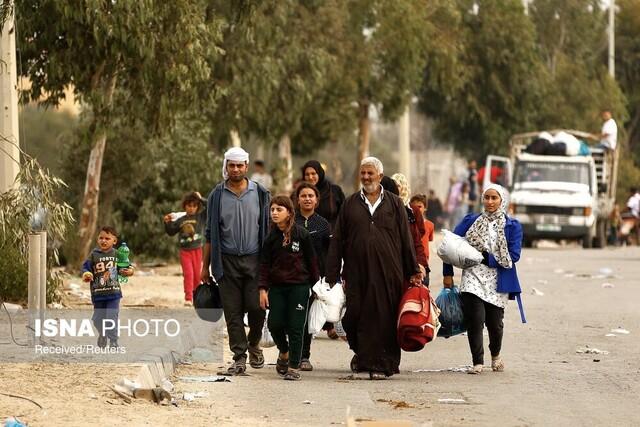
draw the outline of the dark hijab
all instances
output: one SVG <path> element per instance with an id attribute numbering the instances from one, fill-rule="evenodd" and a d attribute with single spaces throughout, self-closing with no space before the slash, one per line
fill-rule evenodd
<path id="1" fill-rule="evenodd" d="M 318 214 L 334 225 L 341 206 L 344 201 L 344 194 L 339 186 L 335 185 L 325 176 L 325 172 L 320 163 L 316 160 L 309 160 L 301 167 L 302 177 L 304 181 L 306 169 L 310 167 L 314 169 L 318 175 L 319 179 L 315 185 L 320 193 L 320 197 L 319 204 L 316 210 Z"/>
<path id="2" fill-rule="evenodd" d="M 328 187 L 327 182 L 325 178 L 325 172 L 321 165 L 318 161 L 314 160 L 310 160 L 305 163 L 301 169 L 302 175 L 302 180 L 305 181 L 305 173 L 306 169 L 310 167 L 314 169 L 318 175 L 319 179 L 315 185 L 319 190 L 322 194 L 322 187 Z"/>

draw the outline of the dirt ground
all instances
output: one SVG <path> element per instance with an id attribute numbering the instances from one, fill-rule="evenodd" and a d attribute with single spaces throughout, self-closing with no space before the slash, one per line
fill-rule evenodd
<path id="1" fill-rule="evenodd" d="M 507 369 L 503 373 L 486 372 L 474 377 L 458 370 L 471 362 L 465 336 L 435 340 L 419 353 L 403 353 L 401 374 L 386 381 L 371 381 L 347 377 L 351 354 L 345 342 L 318 337 L 311 348 L 315 371 L 304 374 L 302 382 L 282 382 L 271 364 L 260 370 L 249 369 L 249 376 L 232 378 L 232 382 L 206 383 L 185 382 L 177 377 L 215 375 L 222 365 L 218 363 L 182 365 L 172 379 L 177 406 L 160 406 L 140 399 L 127 404 L 106 387 L 124 377 L 135 378 L 135 365 L 0 364 L 0 392 L 34 399 L 43 409 L 26 400 L 0 394 L 0 419 L 14 415 L 33 426 L 138 425 L 142 426 L 187 425 L 342 425 L 350 418 L 360 424 L 368 420 L 405 420 L 411 425 L 457 426 L 566 426 L 595 425 L 640 426 L 637 408 L 640 403 L 640 339 L 640 278 L 640 248 L 624 248 L 586 251 L 578 248 L 526 249 L 518 265 L 528 323 L 521 324 L 516 305 L 510 302 L 505 314 L 505 336 L 502 350 Z M 182 292 L 178 266 L 154 268 L 154 274 L 136 276 L 125 286 L 123 305 L 182 306 Z M 439 263 L 434 262 L 432 280 L 434 294 L 440 291 Z M 275 348 L 265 349 L 267 363 L 276 361 Z M 84 300 L 71 294 L 64 304 L 75 305 Z M 193 401 L 184 401 L 184 393 L 203 393 Z M 609 354 L 577 352 L 596 348 Z M 68 282 L 82 284 L 76 277 Z"/>

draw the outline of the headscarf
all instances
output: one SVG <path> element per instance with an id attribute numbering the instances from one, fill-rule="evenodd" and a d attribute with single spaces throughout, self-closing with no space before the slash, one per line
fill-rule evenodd
<path id="1" fill-rule="evenodd" d="M 482 196 L 483 200 L 487 191 L 494 190 L 500 195 L 501 199 L 500 205 L 496 211 L 492 213 L 485 211 L 480 215 L 468 230 L 465 236 L 468 242 L 476 249 L 482 252 L 491 247 L 489 228 L 494 227 L 497 233 L 497 240 L 495 243 L 495 250 L 491 251 L 499 265 L 505 268 L 512 268 L 512 261 L 509 252 L 505 232 L 506 218 L 509 201 L 508 191 L 502 186 L 495 184 L 490 184 L 483 192 Z"/>
<path id="2" fill-rule="evenodd" d="M 301 168 L 302 176 L 302 180 L 305 181 L 305 173 L 306 169 L 310 167 L 314 169 L 318 176 L 318 181 L 315 185 L 321 193 L 326 184 L 325 172 L 322 166 L 318 161 L 314 160 L 310 160 L 305 163 Z"/>
<path id="3" fill-rule="evenodd" d="M 399 196 L 405 204 L 409 204 L 410 198 L 410 189 L 408 181 L 405 175 L 401 173 L 396 173 L 391 177 L 396 183 L 398 187 L 399 192 Z"/>
<path id="4" fill-rule="evenodd" d="M 249 154 L 245 150 L 240 147 L 232 147 L 225 152 L 224 157 L 222 172 L 223 178 L 225 181 L 229 178 L 227 170 L 227 162 L 229 161 L 242 162 L 249 163 Z"/>
<path id="5" fill-rule="evenodd" d="M 400 192 L 397 183 L 391 178 L 385 175 L 384 175 L 381 180 L 381 185 L 385 191 L 387 191 L 394 194 L 394 195 L 399 196 Z"/>

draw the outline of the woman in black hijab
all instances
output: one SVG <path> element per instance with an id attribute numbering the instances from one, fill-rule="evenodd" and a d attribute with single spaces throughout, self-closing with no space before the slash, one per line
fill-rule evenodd
<path id="1" fill-rule="evenodd" d="M 325 172 L 320 163 L 315 160 L 310 160 L 301 168 L 303 180 L 315 185 L 318 189 L 320 193 L 320 197 L 319 204 L 316 210 L 317 213 L 328 221 L 333 228 L 337 219 L 338 214 L 345 199 L 342 189 L 325 177 Z"/>

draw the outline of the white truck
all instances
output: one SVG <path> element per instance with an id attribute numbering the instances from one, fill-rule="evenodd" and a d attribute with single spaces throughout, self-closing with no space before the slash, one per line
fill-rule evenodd
<path id="1" fill-rule="evenodd" d="M 606 246 L 606 235 L 609 217 L 614 205 L 617 180 L 617 151 L 613 153 L 591 146 L 591 155 L 573 156 L 545 155 L 530 154 L 523 151 L 527 144 L 538 136 L 540 131 L 513 135 L 510 141 L 511 153 L 510 158 L 488 155 L 483 180 L 483 187 L 494 180 L 510 189 L 510 214 L 519 220 L 523 227 L 523 247 L 531 247 L 536 239 L 565 240 L 579 240 L 584 248 L 601 247 Z M 593 136 L 589 133 L 573 130 L 560 129 L 548 131 L 553 134 L 563 131 L 583 140 L 593 140 Z"/>

